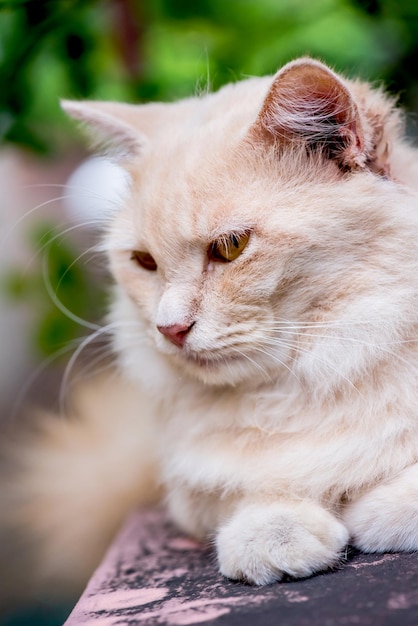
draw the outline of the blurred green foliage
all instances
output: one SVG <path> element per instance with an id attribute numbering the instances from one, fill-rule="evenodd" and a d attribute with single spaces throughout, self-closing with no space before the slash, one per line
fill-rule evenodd
<path id="1" fill-rule="evenodd" d="M 221 84 L 248 75 L 269 73 L 288 60 L 304 53 L 321 58 L 340 70 L 369 79 L 383 79 L 393 91 L 400 91 L 405 105 L 412 110 L 418 109 L 418 82 L 416 70 L 418 59 L 418 2 L 410 0 L 194 0 L 0 0 L 0 131 L 2 139 L 43 151 L 50 151 L 66 143 L 70 126 L 66 126 L 58 106 L 58 97 L 118 99 L 133 101 L 176 98 L 190 94 L 197 88 L 218 88 Z"/>
<path id="2" fill-rule="evenodd" d="M 67 150 L 75 138 L 74 127 L 59 110 L 59 97 L 126 100 L 127 101 L 171 100 L 207 89 L 216 89 L 224 83 L 250 75 L 272 73 L 285 62 L 299 55 L 308 54 L 328 62 L 338 71 L 370 80 L 383 80 L 392 92 L 400 93 L 401 103 L 411 111 L 418 111 L 418 2 L 414 0 L 23 0 L 0 0 L 0 137 L 3 142 L 14 143 L 41 154 L 54 156 Z M 9 276 L 9 293 L 33 303 L 44 293 L 36 335 L 37 345 L 48 354 L 81 331 L 57 309 L 40 285 L 39 269 L 24 279 Z M 56 238 L 49 252 L 51 284 L 60 286 L 58 295 L 65 305 L 82 318 L 102 299 L 73 262 L 74 252 Z M 49 227 L 33 234 L 34 246 L 43 246 Z"/>

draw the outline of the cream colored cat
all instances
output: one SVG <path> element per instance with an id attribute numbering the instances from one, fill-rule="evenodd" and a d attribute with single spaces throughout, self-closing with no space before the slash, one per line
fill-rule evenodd
<path id="1" fill-rule="evenodd" d="M 120 207 L 107 221 L 103 245 L 116 283 L 109 321 L 123 382 L 102 381 L 97 389 L 80 390 L 74 411 L 79 417 L 68 422 L 46 417 L 38 444 L 19 452 L 24 474 L 18 498 L 29 507 L 38 566 L 45 575 L 75 579 L 89 570 L 129 507 L 155 496 L 158 484 L 162 485 L 172 519 L 185 531 L 200 538 L 214 538 L 220 571 L 227 577 L 263 585 L 289 575 L 301 578 L 339 563 L 348 541 L 365 551 L 417 550 L 418 538 L 418 154 L 403 140 L 400 114 L 381 91 L 342 78 L 320 63 L 306 58 L 288 64 L 273 77 L 255 78 L 224 87 L 219 92 L 170 104 L 136 106 L 94 102 L 65 102 L 64 109 L 113 145 L 119 163 L 130 175 L 130 185 Z M 14 522 L 22 526 L 22 512 Z"/>

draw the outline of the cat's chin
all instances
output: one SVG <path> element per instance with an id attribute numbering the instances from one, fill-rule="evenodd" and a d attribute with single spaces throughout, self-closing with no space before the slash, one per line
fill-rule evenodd
<path id="1" fill-rule="evenodd" d="M 175 360 L 176 366 L 181 368 L 187 375 L 202 382 L 206 385 L 223 387 L 245 385 L 253 384 L 258 385 L 262 382 L 266 382 L 266 376 L 262 376 L 262 381 L 260 381 L 260 374 L 255 373 L 250 361 L 239 355 L 224 355 L 221 357 L 216 357 L 199 353 L 193 353 L 189 352 L 178 356 Z"/>

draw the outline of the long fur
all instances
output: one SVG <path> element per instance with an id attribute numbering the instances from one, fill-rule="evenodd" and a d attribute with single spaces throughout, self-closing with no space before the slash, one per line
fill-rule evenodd
<path id="1" fill-rule="evenodd" d="M 130 506 L 155 498 L 162 487 L 172 518 L 191 535 L 215 539 L 220 569 L 225 575 L 263 585 L 285 575 L 304 576 L 337 563 L 349 539 L 364 550 L 418 549 L 418 520 L 416 515 L 418 438 L 417 394 L 418 356 L 418 243 L 417 154 L 402 137 L 402 117 L 382 91 L 340 77 L 318 62 L 303 58 L 269 77 L 228 85 L 217 93 L 170 104 L 125 109 L 115 104 L 107 105 L 104 128 L 102 105 L 76 103 L 76 116 L 121 143 L 129 137 L 123 164 L 132 179 L 129 196 L 108 222 L 103 243 L 116 284 L 109 319 L 122 380 L 109 380 L 82 392 L 72 420 L 45 419 L 37 436 L 13 449 L 20 473 L 9 472 L 8 505 L 2 524 L 31 539 L 43 579 L 78 580 L 85 577 Z M 214 242 L 249 231 L 249 242 L 235 261 L 225 263 L 210 257 Z M 150 271 L 135 262 L 134 250 L 151 254 L 158 268 Z M 187 333 L 181 343 L 170 341 L 169 328 Z"/>

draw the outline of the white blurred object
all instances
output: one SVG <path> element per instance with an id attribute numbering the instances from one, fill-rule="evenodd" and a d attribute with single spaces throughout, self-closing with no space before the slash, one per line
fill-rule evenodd
<path id="1" fill-rule="evenodd" d="M 115 163 L 103 157 L 91 157 L 82 163 L 68 179 L 65 192 L 65 202 L 66 208 L 71 218 L 78 223 L 84 222 L 87 226 L 99 225 L 117 210 L 123 201 L 128 191 L 130 178 L 127 172 Z"/>

